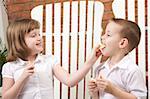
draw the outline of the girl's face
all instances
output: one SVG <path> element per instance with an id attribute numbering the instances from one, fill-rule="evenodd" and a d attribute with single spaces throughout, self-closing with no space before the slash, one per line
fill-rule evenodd
<path id="1" fill-rule="evenodd" d="M 120 43 L 121 38 L 119 34 L 121 29 L 122 29 L 122 27 L 114 22 L 109 22 L 111 23 L 107 23 L 109 24 L 107 25 L 105 33 L 102 37 L 102 43 L 105 44 L 105 47 L 102 51 L 103 55 L 106 56 L 111 56 L 116 55 L 119 51 L 120 50 L 119 45 L 119 41 Z"/>
<path id="2" fill-rule="evenodd" d="M 32 54 L 36 54 L 41 52 L 43 49 L 42 43 L 42 39 L 40 35 L 39 29 L 35 29 L 33 30 L 27 34 L 26 33 L 25 40 L 25 41 L 28 47 L 32 50 Z"/>

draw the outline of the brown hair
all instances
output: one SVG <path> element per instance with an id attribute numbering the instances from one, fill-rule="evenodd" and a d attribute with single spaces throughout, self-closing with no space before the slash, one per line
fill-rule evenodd
<path id="1" fill-rule="evenodd" d="M 8 26 L 6 34 L 7 43 L 7 47 L 8 51 L 7 61 L 14 61 L 18 58 L 24 59 L 24 61 L 26 57 L 30 54 L 30 50 L 27 46 L 25 42 L 25 35 L 31 31 L 35 29 L 39 29 L 40 27 L 40 25 L 38 21 L 31 19 L 20 19 L 22 20 L 17 20 L 13 22 Z"/>
<path id="2" fill-rule="evenodd" d="M 138 25 L 134 22 L 127 20 L 118 18 L 114 18 L 109 21 L 111 21 L 115 22 L 115 23 L 120 25 L 121 27 L 122 25 L 122 28 L 120 32 L 120 36 L 124 38 L 127 38 L 129 42 L 129 48 L 128 46 L 129 52 L 133 50 L 133 49 L 137 47 L 140 41 L 141 35 L 141 31 Z"/>

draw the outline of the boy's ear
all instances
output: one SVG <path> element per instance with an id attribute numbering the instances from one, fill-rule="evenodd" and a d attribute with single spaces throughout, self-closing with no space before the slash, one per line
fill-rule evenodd
<path id="1" fill-rule="evenodd" d="M 125 48 L 128 44 L 129 43 L 127 38 L 125 38 L 121 39 L 121 41 L 119 43 L 119 47 L 121 48 Z"/>

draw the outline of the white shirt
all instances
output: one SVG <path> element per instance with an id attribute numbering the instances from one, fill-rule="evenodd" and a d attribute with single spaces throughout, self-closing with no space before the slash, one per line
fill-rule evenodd
<path id="1" fill-rule="evenodd" d="M 52 70 L 53 66 L 57 64 L 58 63 L 56 59 L 51 55 L 38 55 L 35 61 L 35 65 L 34 63 L 35 69 L 35 73 L 31 76 L 29 78 L 23 89 L 19 95 L 18 99 L 54 99 L 53 88 L 53 74 Z M 24 61 L 20 59 L 16 59 L 18 60 L 12 62 L 8 62 L 5 64 L 4 64 L 2 72 L 3 77 L 6 77 L 14 79 L 15 81 L 19 78 L 22 73 L 24 69 L 27 64 L 27 61 Z"/>
<path id="2" fill-rule="evenodd" d="M 147 89 L 146 90 L 146 85 L 144 81 L 144 77 L 138 66 L 132 61 L 128 55 L 126 56 L 118 63 L 110 69 L 108 64 L 109 60 L 109 59 L 102 65 L 97 68 L 95 72 L 97 77 L 100 74 L 106 78 L 106 79 L 110 81 L 114 84 L 116 85 L 123 90 L 127 92 L 131 93 L 137 97 L 139 99 L 146 99 Z M 117 98 L 110 94 L 105 92 L 102 92 L 100 95 L 100 99 L 117 99 Z"/>

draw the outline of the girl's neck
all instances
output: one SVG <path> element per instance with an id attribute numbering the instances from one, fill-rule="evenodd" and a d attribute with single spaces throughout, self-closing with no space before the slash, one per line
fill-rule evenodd
<path id="1" fill-rule="evenodd" d="M 37 55 L 31 55 L 27 57 L 27 60 L 33 62 L 36 58 Z"/>

